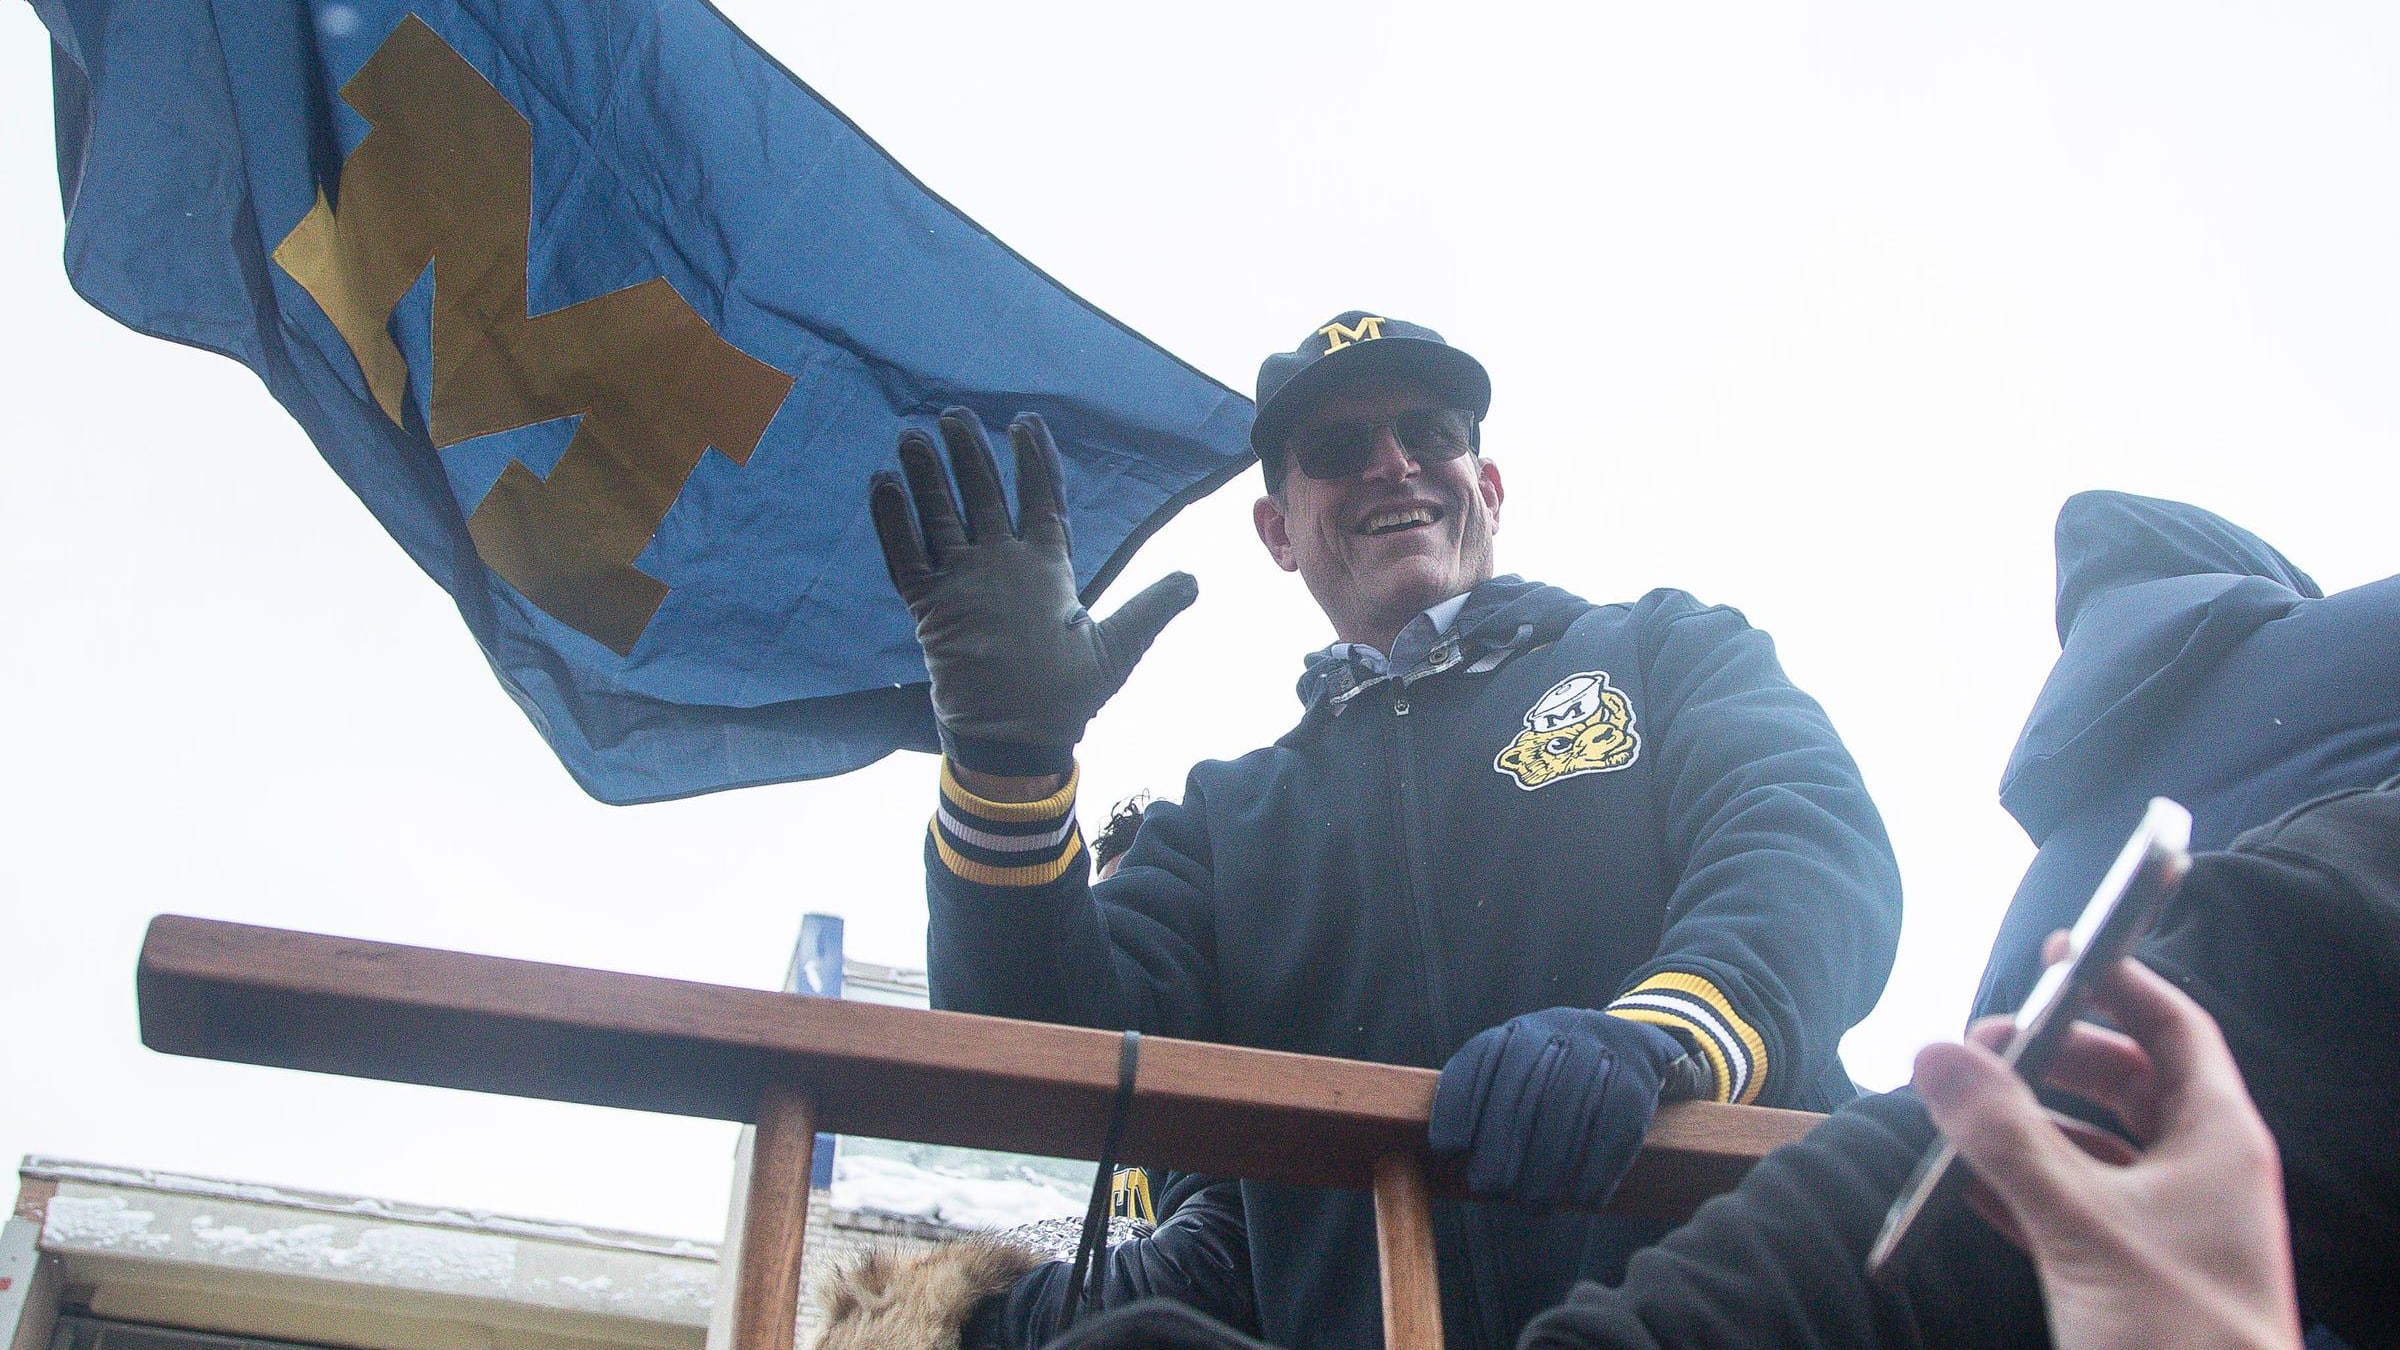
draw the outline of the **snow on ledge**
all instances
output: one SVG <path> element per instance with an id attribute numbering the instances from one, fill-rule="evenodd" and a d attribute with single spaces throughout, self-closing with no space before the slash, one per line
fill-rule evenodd
<path id="1" fill-rule="evenodd" d="M 870 1156 L 839 1156 L 831 1190 L 831 1203 L 840 1208 L 923 1219 L 962 1229 L 997 1230 L 1064 1216 L 1080 1217 L 1087 1201 L 1033 1179 L 952 1177 L 923 1169 L 898 1159 Z"/>
<path id="2" fill-rule="evenodd" d="M 23 1159 L 20 1177 L 198 1198 L 236 1201 L 275 1208 L 540 1240 L 589 1247 L 714 1261 L 718 1253 L 716 1243 L 506 1216 L 479 1209 L 435 1206 L 193 1176 L 150 1169 L 123 1168 L 33 1155 Z"/>

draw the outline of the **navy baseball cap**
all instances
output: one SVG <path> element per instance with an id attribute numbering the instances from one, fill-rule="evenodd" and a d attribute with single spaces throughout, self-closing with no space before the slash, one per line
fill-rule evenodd
<path id="1" fill-rule="evenodd" d="M 1256 415 L 1249 438 L 1272 482 L 1279 480 L 1285 439 L 1314 403 L 1333 390 L 1370 379 L 1403 379 L 1422 384 L 1443 398 L 1445 405 L 1472 412 L 1479 421 L 1489 410 L 1491 381 L 1482 365 L 1431 329 L 1364 310 L 1346 311 L 1310 333 L 1293 351 L 1271 354 L 1260 366 L 1257 380 Z"/>

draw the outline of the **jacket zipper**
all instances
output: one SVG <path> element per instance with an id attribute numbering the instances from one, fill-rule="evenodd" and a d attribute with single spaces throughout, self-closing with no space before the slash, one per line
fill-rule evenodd
<path id="1" fill-rule="evenodd" d="M 1434 935 L 1431 891 L 1422 835 L 1423 813 L 1410 718 L 1411 704 L 1406 683 L 1397 683 L 1391 702 L 1394 751 L 1399 786 L 1398 827 L 1405 863 L 1404 882 L 1411 913 L 1415 919 L 1418 954 L 1424 973 L 1428 1015 L 1431 1022 L 1427 1051 L 1436 1052 L 1452 1038 L 1451 1018 Z"/>
<path id="2" fill-rule="evenodd" d="M 1427 1016 L 1430 1022 L 1428 1051 L 1438 1053 L 1453 1037 L 1445 986 L 1434 936 L 1433 898 L 1424 846 L 1422 796 L 1416 761 L 1408 683 L 1397 680 L 1391 702 L 1393 751 L 1399 772 L 1398 825 L 1405 864 L 1403 879 L 1411 912 L 1415 921 L 1419 960 L 1424 973 Z M 1467 1298 L 1471 1311 L 1470 1335 L 1475 1345 L 1460 1350 L 1479 1350 L 1490 1314 L 1481 1291 L 1491 1276 L 1475 1237 L 1463 1227 L 1453 1232 L 1457 1248 L 1450 1259 L 1463 1258 L 1472 1276 Z"/>

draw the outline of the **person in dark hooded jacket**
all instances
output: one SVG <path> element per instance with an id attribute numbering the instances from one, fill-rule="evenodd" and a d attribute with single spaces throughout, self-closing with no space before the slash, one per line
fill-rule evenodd
<path id="1" fill-rule="evenodd" d="M 1352 311 L 1263 364 L 1254 438 L 1270 488 L 1253 515 L 1273 561 L 1305 580 L 1340 640 L 1307 661 L 1300 724 L 1269 748 L 1192 770 L 1182 801 L 1151 806 L 1117 875 L 1092 885 L 1074 818 L 1073 748 L 1085 724 L 1193 587 L 1170 577 L 1095 625 L 1074 597 L 1046 429 L 1033 417 L 1013 424 L 1019 508 L 1012 520 L 982 431 L 965 413 L 943 418 L 949 470 L 922 435 L 903 436 L 900 476 L 878 483 L 872 505 L 896 585 L 917 616 L 946 744 L 938 810 L 927 835 L 928 966 L 937 1007 L 1443 1069 L 1428 1142 L 1464 1156 L 1469 1189 L 1498 1203 L 1437 1203 L 1433 1219 L 1450 1347 L 1500 1348 L 1579 1278 L 1611 1278 L 1660 1225 L 1594 1214 L 1636 1151 L 1661 1093 L 1824 1110 L 1854 1097 L 1837 1043 L 1876 1003 L 1897 945 L 1898 875 L 1880 819 L 1825 712 L 1783 676 L 1768 638 L 1734 612 L 1667 589 L 1609 606 L 1494 571 L 1501 475 L 1479 452 L 1490 386 L 1481 366 L 1426 328 Z M 1380 1345 L 1372 1200 L 1356 1192 L 1243 1182 L 1240 1207 L 1260 1329 L 1269 1341 L 1330 1349 Z"/>
<path id="2" fill-rule="evenodd" d="M 2319 797 L 2239 837 L 2227 851 L 2202 855 L 2136 955 L 2208 1011 L 2278 1148 L 2300 1314 L 2312 1347 L 2400 1345 L 2400 1177 L 2389 1138 L 2400 1109 L 2400 778 L 2382 785 Z M 1864 1259 L 1889 1205 L 1935 1132 L 1916 1093 L 1908 1090 L 1862 1100 L 1761 1162 L 1735 1190 L 1711 1202 L 1666 1242 L 1637 1256 L 1619 1289 L 1588 1285 L 1529 1329 L 1520 1350 L 1636 1350 L 1737 1345 L 1895 1350 L 2024 1346 L 2045 1343 L 2045 1311 L 2033 1263 L 1965 1205 L 1947 1211 L 1902 1279 L 1881 1285 L 1864 1277 Z M 2158 1327 L 2158 1344 L 2179 1345 L 2172 1323 Z"/>
<path id="3" fill-rule="evenodd" d="M 2400 575 L 2327 597 L 2307 575 L 2258 537 L 2199 507 L 2113 492 L 2086 492 L 2067 501 L 2057 522 L 2057 623 L 2062 651 L 2003 773 L 2001 800 L 2039 847 L 2003 922 L 1975 1001 L 1975 1015 L 2015 1010 L 2039 974 L 2041 941 L 2077 915 L 2151 796 L 2169 796 L 2192 811 L 2194 849 L 2222 848 L 2241 832 L 2325 792 L 2375 784 L 2400 771 Z"/>

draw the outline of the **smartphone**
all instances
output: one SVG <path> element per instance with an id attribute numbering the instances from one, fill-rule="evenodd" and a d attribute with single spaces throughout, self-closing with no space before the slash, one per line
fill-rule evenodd
<path id="1" fill-rule="evenodd" d="M 2153 798 L 2138 825 L 2069 933 L 2067 958 L 2047 968 L 2013 1019 L 2013 1034 L 2000 1055 L 2021 1077 L 2038 1084 L 2063 1035 L 2081 1013 L 2096 982 L 2146 934 L 2189 870 L 2190 813 L 2167 798 Z M 1964 1176 L 1951 1143 L 1938 1135 L 1891 1207 L 1866 1261 L 1869 1278 L 1886 1283 L 1896 1277 L 1931 1224 L 1928 1213 L 1950 1203 Z"/>

